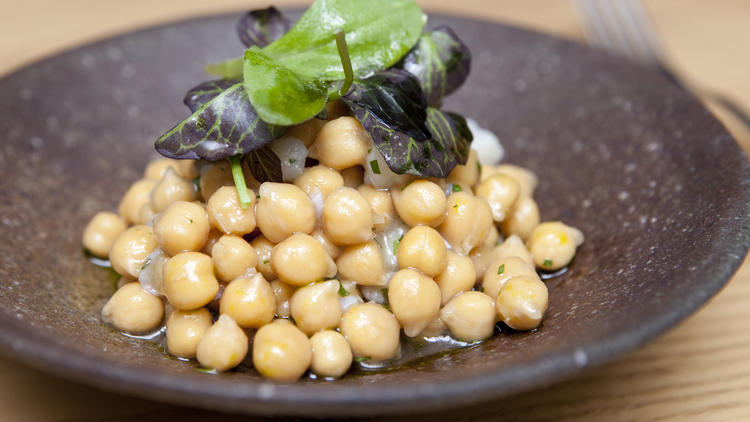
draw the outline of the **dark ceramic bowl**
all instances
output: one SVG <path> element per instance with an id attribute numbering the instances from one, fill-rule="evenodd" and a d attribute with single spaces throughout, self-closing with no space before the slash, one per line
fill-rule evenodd
<path id="1" fill-rule="evenodd" d="M 205 79 L 203 64 L 237 55 L 242 50 L 233 32 L 236 16 L 219 16 L 166 25 L 95 43 L 34 64 L 0 80 L 0 217 L 0 349 L 4 354 L 44 370 L 108 390 L 196 406 L 261 414 L 356 415 L 429 410 L 474 403 L 548 384 L 632 350 L 678 323 L 719 290 L 739 266 L 750 242 L 750 165 L 735 141 L 694 96 L 675 87 L 653 71 L 572 42 L 496 24 L 434 15 L 430 24 L 447 23 L 471 46 L 474 56 L 471 78 L 445 105 L 475 119 L 498 134 L 508 153 L 507 160 L 532 168 L 542 180 L 536 195 L 545 220 L 560 219 L 582 229 L 587 239 L 568 273 L 550 282 L 550 307 L 542 327 L 534 333 L 503 333 L 482 344 L 450 355 L 432 357 L 395 371 L 363 376 L 350 376 L 334 382 L 304 380 L 293 385 L 275 385 L 250 372 L 208 375 L 167 357 L 150 344 L 118 334 L 101 323 L 98 313 L 112 291 L 107 271 L 90 264 L 81 253 L 80 236 L 85 223 L 97 210 L 114 209 L 127 186 L 139 177 L 147 160 L 154 154 L 152 140 L 188 114 L 180 100 L 187 89 Z"/>

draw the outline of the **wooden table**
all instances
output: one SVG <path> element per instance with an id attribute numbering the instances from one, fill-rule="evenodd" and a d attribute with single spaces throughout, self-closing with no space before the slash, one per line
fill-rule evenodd
<path id="1" fill-rule="evenodd" d="M 643 348 L 607 365 L 591 370 L 581 376 L 547 388 L 472 409 L 444 412 L 440 415 L 467 420 L 597 421 L 750 421 L 750 262 L 746 261 L 727 287 L 701 310 L 670 332 Z M 95 39 L 166 21 L 192 16 L 266 6 L 269 2 L 254 0 L 159 0 L 112 0 L 28 0 L 12 2 L 6 0 L 0 20 L 0 75 L 48 55 Z M 645 0 L 677 68 L 695 85 L 727 93 L 750 109 L 750 55 L 750 11 L 745 0 L 724 0 L 708 2 L 685 2 L 681 0 Z M 85 421 L 105 419 L 109 421 L 222 420 L 246 419 L 126 397 L 100 391 L 44 374 L 11 361 L 0 359 L 0 421 Z M 428 11 L 440 11 L 513 23 L 571 38 L 582 39 L 582 32 L 570 5 L 562 0 L 513 1 L 509 0 L 420 0 L 420 4 Z M 750 151 L 750 133 L 728 117 L 720 115 L 746 151 Z M 274 4 L 289 5 L 299 1 L 279 0 Z M 415 419 L 436 420 L 435 415 Z"/>

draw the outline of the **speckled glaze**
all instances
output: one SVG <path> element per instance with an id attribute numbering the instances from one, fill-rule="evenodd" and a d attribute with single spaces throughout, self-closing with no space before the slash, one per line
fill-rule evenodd
<path id="1" fill-rule="evenodd" d="M 260 414 L 355 415 L 424 411 L 479 402 L 554 382 L 632 350 L 680 321 L 720 289 L 738 267 L 750 243 L 750 167 L 746 156 L 726 131 L 693 96 L 676 88 L 654 72 L 575 43 L 496 24 L 434 16 L 430 25 L 449 23 L 472 48 L 474 59 L 470 80 L 445 106 L 472 117 L 499 135 L 511 161 L 532 168 L 542 181 L 536 194 L 544 219 L 560 219 L 581 229 L 587 237 L 569 272 L 550 282 L 550 307 L 543 325 L 536 333 L 503 333 L 480 345 L 394 371 L 327 382 L 306 380 L 293 385 L 274 385 L 249 372 L 210 376 L 163 355 L 156 347 L 118 334 L 100 323 L 99 311 L 112 291 L 107 271 L 90 264 L 81 253 L 80 236 L 85 223 L 98 210 L 115 209 L 120 196 L 139 176 L 153 152 L 152 141 L 188 114 L 180 100 L 187 89 L 205 79 L 203 64 L 238 55 L 242 48 L 232 32 L 236 16 L 220 16 L 167 25 L 85 46 L 28 67 L 0 80 L 0 347 L 2 353 L 39 368 L 109 390 L 197 406 Z"/>

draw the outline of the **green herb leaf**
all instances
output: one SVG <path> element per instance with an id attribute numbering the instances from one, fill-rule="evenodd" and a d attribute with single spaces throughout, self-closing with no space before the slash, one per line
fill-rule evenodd
<path id="1" fill-rule="evenodd" d="M 350 294 L 344 287 L 340 280 L 339 281 L 339 287 L 340 285 L 338 292 L 339 296 L 344 297 L 348 296 Z"/>
<path id="2" fill-rule="evenodd" d="M 265 9 L 252 10 L 248 12 L 241 18 L 236 27 L 240 40 L 246 47 L 255 46 L 263 47 L 280 38 L 290 29 L 291 25 L 290 21 L 280 12 L 272 6 Z"/>
<path id="3" fill-rule="evenodd" d="M 215 161 L 235 155 L 242 154 L 257 149 L 282 135 L 287 128 L 281 126 L 268 124 L 261 120 L 246 93 L 242 83 L 237 83 L 212 98 L 198 108 L 192 115 L 160 137 L 155 143 L 156 150 L 166 157 L 180 159 L 205 159 L 209 161 Z"/>
<path id="4" fill-rule="evenodd" d="M 263 121 L 278 125 L 290 125 L 302 122 L 314 116 L 324 109 L 328 95 L 328 90 L 325 84 L 316 79 L 298 73 L 284 65 L 256 47 L 252 47 L 245 51 L 243 71 L 245 91 Z"/>
<path id="5" fill-rule="evenodd" d="M 377 160 L 371 160 L 370 163 L 371 168 L 374 174 L 381 174 L 381 172 L 379 168 L 379 164 Z"/>
<path id="6" fill-rule="evenodd" d="M 452 192 L 461 192 L 463 190 L 461 186 L 457 184 L 452 184 Z"/>
<path id="7" fill-rule="evenodd" d="M 371 357 L 367 356 L 360 356 L 362 357 L 358 357 L 354 358 L 354 361 L 358 363 L 368 360 L 371 360 Z"/>
<path id="8" fill-rule="evenodd" d="M 415 75 L 419 81 L 428 103 L 433 106 L 439 106 L 443 98 L 457 89 L 467 79 L 470 69 L 471 57 L 469 49 L 458 37 L 453 30 L 445 26 L 439 26 L 435 30 L 423 33 L 417 43 L 397 65 L 399 67 Z"/>
<path id="9" fill-rule="evenodd" d="M 318 0 L 306 11 L 295 25 L 281 38 L 264 48 L 264 53 L 273 58 L 286 67 L 309 79 L 319 79 L 330 81 L 345 79 L 335 40 L 335 34 L 344 30 L 351 57 L 351 61 L 355 77 L 360 77 L 394 65 L 417 42 L 425 22 L 424 15 L 413 0 Z"/>
<path id="10" fill-rule="evenodd" d="M 266 182 L 283 182 L 281 161 L 274 151 L 267 145 L 256 150 L 250 151 L 244 158 L 254 178 L 261 183 Z"/>
<path id="11" fill-rule="evenodd" d="M 546 267 L 551 267 L 553 265 L 553 261 L 548 259 L 545 259 L 543 262 L 543 266 Z"/>
<path id="12" fill-rule="evenodd" d="M 498 267 L 497 274 L 500 275 L 504 273 L 505 265 L 503 264 Z"/>
<path id="13" fill-rule="evenodd" d="M 222 62 L 205 65 L 205 72 L 212 75 L 218 76 L 224 79 L 237 80 L 242 78 L 243 66 L 243 60 L 242 56 L 237 58 L 231 59 Z"/>

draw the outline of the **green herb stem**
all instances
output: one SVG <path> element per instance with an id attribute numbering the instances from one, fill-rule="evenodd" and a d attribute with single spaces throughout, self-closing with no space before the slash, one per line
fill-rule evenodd
<path id="1" fill-rule="evenodd" d="M 252 198 L 250 196 L 246 186 L 244 176 L 241 165 L 241 155 L 235 155 L 230 158 L 232 174 L 242 208 L 247 209 L 252 202 Z"/>
<path id="2" fill-rule="evenodd" d="M 339 91 L 339 96 L 342 97 L 349 91 L 354 79 L 352 65 L 346 41 L 346 34 L 344 31 L 340 31 L 335 34 L 336 43 L 343 68 L 345 77 L 344 83 Z"/>

